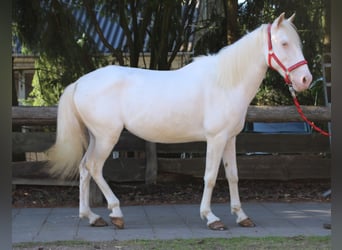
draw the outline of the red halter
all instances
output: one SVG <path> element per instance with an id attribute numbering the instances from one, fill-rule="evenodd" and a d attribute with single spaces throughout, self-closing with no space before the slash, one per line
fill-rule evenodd
<path id="1" fill-rule="evenodd" d="M 271 36 L 271 24 L 269 24 L 268 27 L 267 32 L 268 30 L 268 64 L 270 68 L 274 69 L 272 65 L 272 58 L 274 59 L 277 64 L 281 67 L 285 74 L 284 78 L 286 83 L 289 85 L 291 85 L 291 81 L 289 75 L 292 71 L 298 68 L 303 65 L 307 64 L 307 62 L 305 59 L 293 65 L 288 68 L 282 63 L 274 52 L 273 50 Z"/>

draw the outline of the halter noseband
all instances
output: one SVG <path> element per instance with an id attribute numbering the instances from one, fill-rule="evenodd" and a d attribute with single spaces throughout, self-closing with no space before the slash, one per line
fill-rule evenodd
<path id="1" fill-rule="evenodd" d="M 298 68 L 303 65 L 307 64 L 307 62 L 305 59 L 293 65 L 288 68 L 283 64 L 274 52 L 273 50 L 271 36 L 271 24 L 269 24 L 267 29 L 268 33 L 268 64 L 270 68 L 275 70 L 272 65 L 272 58 L 274 59 L 277 64 L 281 67 L 285 74 L 284 78 L 285 82 L 289 85 L 291 85 L 290 74 L 292 71 Z"/>

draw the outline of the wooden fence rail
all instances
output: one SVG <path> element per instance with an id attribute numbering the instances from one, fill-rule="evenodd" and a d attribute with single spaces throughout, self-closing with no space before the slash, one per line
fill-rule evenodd
<path id="1" fill-rule="evenodd" d="M 237 136 L 237 157 L 240 179 L 269 179 L 284 180 L 310 178 L 330 178 L 330 144 L 328 138 L 316 133 L 298 134 L 278 134 L 242 133 Z M 118 143 L 113 150 L 119 157 L 111 155 L 107 160 L 104 167 L 104 176 L 109 181 L 120 182 L 145 181 L 149 183 L 155 182 L 160 173 L 175 175 L 183 174 L 203 178 L 206 146 L 204 142 L 168 144 L 157 144 L 146 142 L 124 130 Z M 47 165 L 45 161 L 17 161 L 12 164 L 13 184 L 65 185 L 77 185 L 78 181 L 63 181 L 53 179 L 46 174 Z M 12 107 L 12 122 L 14 126 L 52 126 L 56 124 L 57 107 Z M 12 132 L 12 149 L 15 154 L 34 152 L 43 152 L 53 144 L 55 139 L 55 132 L 32 131 L 21 132 Z M 276 107 L 264 106 L 250 106 L 246 118 L 247 122 L 281 122 L 302 121 L 294 106 L 280 106 Z M 310 120 L 323 123 L 330 121 L 330 109 L 326 107 L 303 106 L 303 110 Z M 224 178 L 224 172 L 221 166 L 218 178 Z"/>
<path id="2" fill-rule="evenodd" d="M 291 122 L 302 121 L 302 119 L 294 106 L 249 106 L 246 118 L 246 122 Z M 17 107 L 12 107 L 12 121 L 13 125 L 53 125 L 56 123 L 57 111 L 57 107 L 27 107 L 19 106 Z M 330 108 L 326 107 L 318 106 L 303 106 L 302 108 L 308 119 L 317 122 L 329 122 L 331 118 L 331 113 Z"/>

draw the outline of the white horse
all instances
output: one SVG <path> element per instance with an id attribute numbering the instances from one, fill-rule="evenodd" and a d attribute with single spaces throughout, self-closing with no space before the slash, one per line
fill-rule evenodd
<path id="1" fill-rule="evenodd" d="M 118 199 L 103 178 L 102 171 L 104 163 L 120 136 L 121 131 L 125 128 L 133 134 L 148 141 L 163 143 L 176 143 L 196 141 L 207 141 L 206 165 L 204 179 L 204 190 L 200 208 L 200 217 L 207 220 L 207 225 L 210 229 L 222 230 L 226 227 L 211 210 L 211 197 L 216 180 L 221 159 L 223 163 L 230 190 L 231 212 L 237 216 L 237 223 L 243 226 L 250 227 L 255 225 L 242 210 L 238 192 L 238 176 L 235 145 L 236 137 L 243 128 L 247 109 L 258 89 L 269 66 L 278 71 L 296 91 L 303 91 L 309 87 L 312 77 L 302 53 L 300 40 L 292 22 L 294 15 L 286 20 L 283 12 L 272 24 L 264 24 L 235 43 L 222 49 L 217 54 L 196 58 L 193 62 L 178 70 L 166 71 L 158 71 L 116 66 L 107 66 L 88 73 L 66 88 L 60 99 L 58 110 L 57 133 L 56 144 L 47 152 L 53 165 L 50 172 L 66 177 L 80 174 L 80 196 L 79 216 L 88 218 L 91 225 L 96 226 L 108 225 L 100 216 L 92 212 L 89 205 L 89 181 L 93 178 L 106 198 L 112 223 L 118 228 L 124 228 L 123 216 Z"/>

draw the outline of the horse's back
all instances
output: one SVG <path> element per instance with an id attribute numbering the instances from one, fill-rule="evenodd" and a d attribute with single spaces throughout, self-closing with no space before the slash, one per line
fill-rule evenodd
<path id="1" fill-rule="evenodd" d="M 170 84 L 174 86 L 177 85 L 183 85 L 180 81 L 185 80 L 186 74 L 185 75 L 181 73 L 181 70 L 172 70 L 164 71 L 152 70 L 130 67 L 120 66 L 114 65 L 110 65 L 95 70 L 79 78 L 77 81 L 79 92 L 100 91 L 107 88 L 116 88 L 116 85 L 120 85 L 124 84 L 131 87 L 133 83 L 136 86 L 143 85 L 144 89 L 154 88 L 158 88 L 159 85 L 164 87 Z"/>

